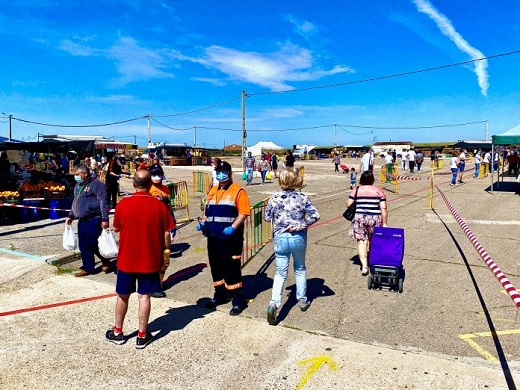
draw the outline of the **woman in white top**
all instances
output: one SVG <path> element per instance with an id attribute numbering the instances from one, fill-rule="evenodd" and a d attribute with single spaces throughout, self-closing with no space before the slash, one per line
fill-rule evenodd
<path id="1" fill-rule="evenodd" d="M 450 168 L 452 172 L 452 179 L 450 185 L 454 186 L 455 185 L 456 185 L 459 167 L 459 160 L 458 155 L 459 157 L 459 153 L 458 151 L 454 151 L 450 160 Z"/>
<path id="2" fill-rule="evenodd" d="M 478 178 L 480 173 L 481 158 L 481 154 L 480 151 L 477 151 L 474 156 L 475 168 L 474 178 Z"/>

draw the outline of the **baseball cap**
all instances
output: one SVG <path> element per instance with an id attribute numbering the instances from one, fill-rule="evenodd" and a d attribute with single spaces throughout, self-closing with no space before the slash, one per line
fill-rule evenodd
<path id="1" fill-rule="evenodd" d="M 151 176 L 161 176 L 161 178 L 164 174 L 164 172 L 162 168 L 160 167 L 154 166 L 152 167 L 151 167 L 149 171 L 150 171 Z"/>
<path id="2" fill-rule="evenodd" d="M 232 170 L 231 166 L 228 162 L 224 161 L 221 161 L 221 163 L 215 167 L 215 171 L 219 171 L 232 172 Z"/>

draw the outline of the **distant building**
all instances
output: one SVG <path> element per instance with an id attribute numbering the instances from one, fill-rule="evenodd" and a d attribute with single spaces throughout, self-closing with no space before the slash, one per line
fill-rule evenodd
<path id="1" fill-rule="evenodd" d="M 241 151 L 243 146 L 235 144 L 231 144 L 229 145 L 224 146 L 223 150 L 226 151 Z"/>
<path id="2" fill-rule="evenodd" d="M 406 141 L 394 142 L 388 141 L 390 142 L 375 142 L 372 146 L 373 151 L 377 155 L 381 154 L 385 154 L 390 151 L 396 150 L 397 154 L 401 154 L 404 149 L 408 150 L 408 149 L 412 148 L 413 144 L 411 141 Z"/>

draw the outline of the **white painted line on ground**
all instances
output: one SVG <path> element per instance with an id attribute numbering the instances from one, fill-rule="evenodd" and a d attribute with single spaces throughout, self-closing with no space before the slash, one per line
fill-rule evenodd
<path id="1" fill-rule="evenodd" d="M 484 220 L 465 220 L 465 222 L 471 224 L 494 225 L 520 225 L 520 221 L 516 220 L 508 221 Z M 447 214 L 443 215 L 439 214 L 438 216 L 431 214 L 425 214 L 424 218 L 427 222 L 440 223 L 441 221 L 439 217 L 446 223 L 457 223 L 451 214 Z"/>

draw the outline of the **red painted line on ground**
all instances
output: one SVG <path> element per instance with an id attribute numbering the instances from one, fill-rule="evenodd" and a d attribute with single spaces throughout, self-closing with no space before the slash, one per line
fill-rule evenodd
<path id="1" fill-rule="evenodd" d="M 27 308 L 4 312 L 0 312 L 0 317 L 18 314 L 34 311 L 37 311 L 51 308 L 64 306 L 81 303 L 102 299 L 113 297 L 118 295 L 115 293 L 108 294 L 99 296 L 85 298 L 69 301 L 67 301 L 50 304 Z"/>
<path id="2" fill-rule="evenodd" d="M 0 317 L 14 315 L 29 312 L 42 310 L 87 302 L 114 297 L 118 295 L 116 293 L 109 294 L 91 297 L 68 301 L 54 303 L 50 304 L 15 310 L 3 312 L 0 312 Z M 168 282 L 170 282 L 185 275 L 193 272 L 198 266 L 201 269 L 208 267 L 209 263 L 204 263 L 198 264 L 186 269 L 178 272 L 172 275 L 168 278 Z"/>

